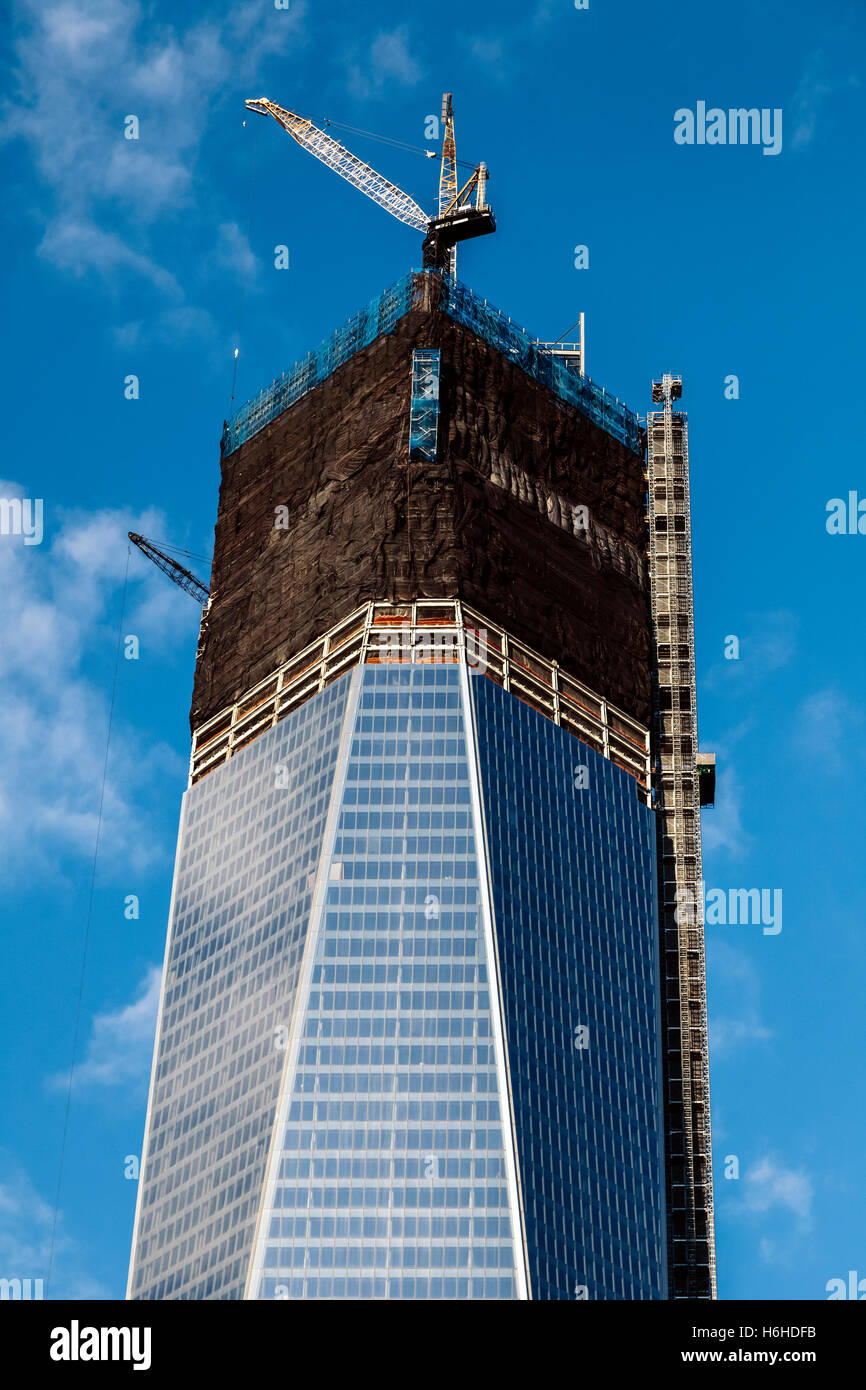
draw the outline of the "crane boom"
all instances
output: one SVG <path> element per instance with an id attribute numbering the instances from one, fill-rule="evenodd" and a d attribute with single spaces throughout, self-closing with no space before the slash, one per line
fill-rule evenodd
<path id="1" fill-rule="evenodd" d="M 248 109 L 265 115 L 269 114 L 305 149 L 381 206 L 399 220 L 421 232 L 427 233 L 430 218 L 411 197 L 353 154 L 345 147 L 317 127 L 308 119 L 281 107 L 267 99 L 247 99 L 245 104 Z"/>
<path id="2" fill-rule="evenodd" d="M 203 605 L 207 603 L 210 596 L 208 586 L 178 562 L 167 555 L 146 538 L 137 533 L 128 532 L 128 538 L 176 584 L 192 597 Z"/>

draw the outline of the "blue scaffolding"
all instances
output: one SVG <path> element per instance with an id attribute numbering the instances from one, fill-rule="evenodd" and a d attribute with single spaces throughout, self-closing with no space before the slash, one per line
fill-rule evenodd
<path id="1" fill-rule="evenodd" d="M 423 301 L 426 288 L 433 291 L 429 302 L 435 306 L 437 288 L 439 308 L 484 339 L 510 361 L 634 452 L 641 451 L 641 430 L 637 415 L 586 377 L 580 375 L 464 285 L 436 271 L 409 272 L 349 320 L 328 339 L 239 410 L 227 424 L 223 438 L 223 456 L 230 454 L 380 335 L 392 332 L 399 319 Z M 438 374 L 437 370 L 437 421 L 438 417 Z"/>
<path id="2" fill-rule="evenodd" d="M 397 322 L 412 306 L 414 288 L 413 275 L 409 273 L 373 300 L 322 343 L 239 410 L 227 424 L 223 437 L 222 450 L 224 456 L 231 453 L 329 376 L 357 352 L 394 328 Z"/>
<path id="3" fill-rule="evenodd" d="M 641 430 L 637 416 L 615 398 L 593 383 L 590 378 L 580 375 L 504 315 L 458 281 L 443 276 L 440 305 L 452 318 L 470 328 L 528 374 L 635 452 L 641 450 Z"/>
<path id="4" fill-rule="evenodd" d="M 409 442 L 410 460 L 432 462 L 436 460 L 438 435 L 440 356 L 439 350 L 424 349 L 413 351 Z"/>

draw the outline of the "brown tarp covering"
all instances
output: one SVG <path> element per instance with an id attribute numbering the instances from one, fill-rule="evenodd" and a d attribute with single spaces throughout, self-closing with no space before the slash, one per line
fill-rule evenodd
<path id="1" fill-rule="evenodd" d="M 420 308 L 400 319 L 394 332 L 378 339 L 223 460 L 211 587 L 214 597 L 202 627 L 191 714 L 195 729 L 368 599 L 461 598 L 645 724 L 650 716 L 650 623 L 646 565 L 645 482 L 643 460 L 521 371 L 485 341 L 434 308 Z M 441 348 L 439 449 L 437 463 L 410 463 L 408 443 L 412 349 Z M 550 518 L 543 506 L 544 493 L 588 508 L 593 523 L 588 537 L 578 537 Z M 289 529 L 275 528 L 276 507 L 288 507 Z M 523 499 L 501 482 L 519 477 Z"/>

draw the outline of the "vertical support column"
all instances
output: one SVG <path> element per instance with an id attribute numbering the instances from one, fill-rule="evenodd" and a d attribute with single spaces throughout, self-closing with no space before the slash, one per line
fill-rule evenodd
<path id="1" fill-rule="evenodd" d="M 481 777 L 478 762 L 478 741 L 475 708 L 467 665 L 460 665 L 461 700 L 470 780 L 470 792 L 478 871 L 480 915 L 483 925 L 488 985 L 491 1002 L 491 1020 L 502 1116 L 503 1134 L 518 1300 L 531 1299 L 531 1286 L 517 1143 L 517 1132 L 507 1044 L 506 1025 L 490 875 L 491 856 L 488 845 Z"/>
<path id="2" fill-rule="evenodd" d="M 647 415 L 647 466 L 649 503 L 651 602 L 655 653 L 652 770 L 657 814 L 664 1054 L 666 1157 L 670 1297 L 707 1300 L 716 1296 L 710 1125 L 708 1049 L 703 915 L 697 887 L 702 880 L 699 783 L 696 766 L 697 735 L 687 418 L 671 406 L 682 394 L 682 378 L 667 375 L 652 384 L 652 399 L 663 407 Z"/>

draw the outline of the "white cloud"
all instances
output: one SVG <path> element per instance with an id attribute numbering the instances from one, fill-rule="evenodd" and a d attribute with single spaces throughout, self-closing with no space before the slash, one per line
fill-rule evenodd
<path id="1" fill-rule="evenodd" d="M 388 33 L 380 33 L 372 43 L 370 52 L 371 60 L 375 68 L 387 78 L 392 78 L 405 85 L 412 85 L 420 79 L 420 68 L 410 54 L 408 47 L 408 32 L 405 26 Z"/>
<path id="2" fill-rule="evenodd" d="M 145 1085 L 149 1074 L 156 1026 L 162 969 L 153 965 L 139 984 L 133 1001 L 117 1009 L 98 1014 L 94 1018 L 84 1060 L 76 1066 L 73 1076 L 74 1087 L 93 1091 L 102 1088 L 131 1090 L 137 1098 Z M 60 1073 L 50 1078 L 49 1085 L 56 1090 L 68 1087 L 68 1073 Z"/>
<path id="3" fill-rule="evenodd" d="M 714 806 L 705 812 L 701 820 L 702 842 L 704 853 L 708 854 L 723 850 L 735 857 L 742 857 L 748 850 L 751 844 L 751 837 L 742 824 L 742 790 L 736 772 L 723 764 L 718 773 Z"/>
<path id="4" fill-rule="evenodd" d="M 395 84 L 402 86 L 415 86 L 422 78 L 422 70 L 411 51 L 407 26 L 400 26 L 392 31 L 381 31 L 371 43 L 364 59 L 348 64 L 347 81 L 349 89 L 354 95 L 363 100 L 383 96 Z"/>
<path id="5" fill-rule="evenodd" d="M 41 16 L 48 44 L 51 48 L 61 50 L 66 61 L 86 59 L 96 45 L 110 41 L 113 29 L 118 19 L 122 18 L 121 7 L 114 4 L 103 5 L 101 15 L 89 14 L 70 2 L 48 9 Z M 101 8 L 98 3 L 93 6 L 94 10 Z"/>
<path id="6" fill-rule="evenodd" d="M 774 1157 L 766 1155 L 748 1169 L 743 1176 L 741 1211 L 751 1214 L 764 1214 L 778 1208 L 789 1211 L 803 1224 L 809 1224 L 813 1194 L 813 1182 L 805 1171 L 788 1168 Z"/>
<path id="7" fill-rule="evenodd" d="M 47 1280 L 55 1211 L 41 1196 L 26 1173 L 17 1165 L 8 1153 L 3 1154 L 4 1177 L 0 1187 L 0 1277 Z M 56 1298 L 79 1299 L 106 1299 L 112 1296 L 110 1289 L 83 1271 L 81 1251 L 66 1230 L 61 1211 L 57 1223 L 51 1288 L 42 1290 Z"/>
<path id="8" fill-rule="evenodd" d="M 496 70 L 501 70 L 504 58 L 504 47 L 501 39 L 493 39 L 476 37 L 470 40 L 470 50 L 475 60 Z"/>
<path id="9" fill-rule="evenodd" d="M 794 148 L 805 148 L 812 143 L 819 127 L 819 121 L 824 118 L 827 105 L 832 98 L 842 92 L 859 87 L 859 77 L 852 73 L 843 77 L 833 78 L 826 75 L 824 57 L 819 53 L 812 53 L 792 99 L 793 129 L 791 143 Z"/>
<path id="10" fill-rule="evenodd" d="M 177 217 L 195 196 L 199 209 L 207 207 L 212 192 L 197 173 L 197 150 L 211 135 L 211 123 L 220 101 L 255 79 L 259 63 L 270 54 L 285 54 L 303 41 L 304 0 L 282 13 L 255 2 L 205 10 L 206 17 L 160 25 L 137 0 L 70 0 L 46 7 L 41 0 L 22 0 L 18 9 L 15 48 L 15 88 L 0 113 L 0 138 L 25 140 L 48 194 L 38 252 L 60 269 L 80 275 L 94 271 L 111 282 L 122 272 L 144 278 L 169 298 L 181 298 L 175 278 L 160 266 L 153 231 L 159 222 L 177 236 Z M 139 140 L 124 139 L 124 121 L 129 114 L 139 119 Z M 243 114 L 238 96 L 238 129 Z"/>
<path id="11" fill-rule="evenodd" d="M 188 201 L 192 183 L 192 170 L 181 161 L 180 153 L 174 157 L 154 154 L 142 147 L 141 140 L 116 140 L 103 171 L 102 190 L 105 196 L 133 202 L 137 207 L 140 215 L 150 218 L 156 217 L 164 208 L 173 208 L 185 205 Z"/>
<path id="12" fill-rule="evenodd" d="M 739 1182 L 718 1183 L 717 1195 L 728 1215 L 748 1224 L 757 1238 L 757 1253 L 762 1262 L 788 1268 L 802 1267 L 802 1253 L 804 1242 L 810 1238 L 814 1189 L 812 1177 L 805 1169 L 789 1166 L 772 1153 L 766 1153 L 744 1168 Z"/>
<path id="13" fill-rule="evenodd" d="M 37 250 L 40 256 L 77 277 L 81 277 L 94 270 L 109 280 L 117 270 L 128 269 L 149 281 L 160 291 L 171 296 L 179 296 L 181 292 L 176 280 L 149 257 L 137 252 L 121 237 L 113 233 L 104 231 L 90 221 L 65 216 L 52 221 L 47 227 Z"/>
<path id="14" fill-rule="evenodd" d="M 199 351 L 207 354 L 214 366 L 224 365 L 228 357 L 223 332 L 214 317 L 208 311 L 189 304 L 184 304 L 159 311 L 148 320 L 131 320 L 113 329 L 112 335 L 117 347 L 123 350 L 131 350 L 145 343 L 178 349 L 185 347 L 192 341 L 199 343 Z"/>
<path id="15" fill-rule="evenodd" d="M 739 656 L 735 659 L 720 658 L 709 670 L 700 682 L 700 688 L 730 693 L 738 700 L 761 687 L 770 676 L 787 665 L 796 653 L 798 620 L 796 615 L 786 609 L 748 615 L 744 626 L 732 619 L 733 632 L 723 634 L 725 644 L 731 634 L 739 639 Z M 724 648 L 721 635 L 719 641 L 719 653 Z"/>
<path id="16" fill-rule="evenodd" d="M 65 854 L 89 856 L 93 853 L 105 753 L 109 700 L 128 544 L 127 529 L 158 536 L 165 534 L 161 514 L 152 510 L 139 514 L 110 511 L 65 513 L 58 528 L 49 503 L 45 510 L 46 535 L 41 546 L 25 546 L 21 537 L 0 536 L 0 705 L 5 713 L 0 725 L 0 831 L 4 845 L 2 877 L 42 872 L 57 876 Z M 181 787 L 184 779 L 182 760 L 164 745 L 148 746 L 142 735 L 115 718 L 104 803 L 100 856 L 105 867 L 140 871 L 166 854 L 142 805 L 152 786 L 168 774 Z M 134 549 L 129 562 L 129 581 L 124 630 L 138 635 L 146 651 L 168 650 L 181 639 L 194 644 L 197 608 Z M 20 496 L 20 486 L 0 482 L 0 496 Z M 99 677 L 88 674 L 92 660 Z"/>
<path id="17" fill-rule="evenodd" d="M 250 248 L 246 235 L 235 222 L 220 224 L 214 251 L 215 258 L 220 264 L 237 272 L 238 276 L 245 276 L 248 282 L 258 273 L 258 263 Z"/>
<path id="18" fill-rule="evenodd" d="M 713 1017 L 710 1021 L 710 1049 L 713 1060 L 718 1060 L 720 1056 L 728 1056 L 751 1042 L 768 1040 L 774 1035 L 750 1010 L 749 1016 L 742 1018 Z"/>
<path id="19" fill-rule="evenodd" d="M 853 758 L 861 759 L 863 712 L 847 698 L 832 688 L 826 688 L 807 697 L 795 713 L 794 728 L 794 742 L 799 753 L 808 760 L 811 766 L 835 773 L 850 770 Z"/>
<path id="20" fill-rule="evenodd" d="M 747 955 L 723 941 L 713 939 L 708 948 L 707 970 L 710 1000 L 714 1000 L 720 993 L 735 998 L 737 1002 L 737 1015 L 733 1016 L 711 1012 L 709 1020 L 710 1055 L 713 1063 L 741 1050 L 750 1043 L 767 1041 L 775 1035 L 761 1020 L 760 981 L 757 970 Z"/>
<path id="21" fill-rule="evenodd" d="M 502 20 L 482 34 L 468 32 L 457 36 L 461 47 L 469 52 L 476 64 L 485 66 L 485 80 L 518 80 L 517 67 L 525 66 L 530 49 L 539 44 L 549 45 L 551 41 L 549 29 L 555 22 L 566 28 L 581 22 L 570 6 L 570 0 L 563 6 L 563 0 L 539 0 L 533 8 L 521 7 L 518 20 L 509 25 Z"/>
<path id="22" fill-rule="evenodd" d="M 781 610 L 763 614 L 752 620 L 754 634 L 750 640 L 751 658 L 759 670 L 768 675 L 786 666 L 796 652 L 799 618 L 791 611 Z"/>

